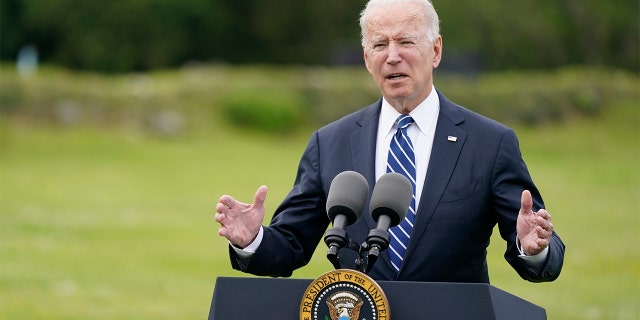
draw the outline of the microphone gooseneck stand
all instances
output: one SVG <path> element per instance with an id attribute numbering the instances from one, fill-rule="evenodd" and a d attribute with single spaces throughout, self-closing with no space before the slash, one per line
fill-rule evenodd
<path id="1" fill-rule="evenodd" d="M 378 259 L 381 253 L 389 247 L 389 235 L 387 230 L 379 229 L 374 229 L 370 230 L 366 241 L 361 244 L 349 239 L 345 229 L 337 228 L 330 228 L 325 235 L 324 240 L 328 247 L 327 258 L 332 264 L 335 269 L 342 269 L 342 265 L 340 262 L 339 250 L 344 249 L 348 249 L 358 254 L 355 260 L 355 270 L 368 274 L 372 267 Z"/>

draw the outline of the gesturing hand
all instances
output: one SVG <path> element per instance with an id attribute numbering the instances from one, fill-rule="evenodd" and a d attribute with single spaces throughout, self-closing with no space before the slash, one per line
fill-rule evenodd
<path id="1" fill-rule="evenodd" d="M 551 216 L 546 210 L 541 209 L 536 212 L 532 211 L 533 203 L 531 194 L 528 190 L 522 191 L 521 204 L 521 208 L 517 220 L 517 232 L 520 242 L 522 248 L 527 255 L 536 255 L 543 251 L 549 244 L 553 229 L 553 225 L 551 222 Z"/>
<path id="2" fill-rule="evenodd" d="M 257 236 L 263 220 L 265 212 L 264 203 L 266 196 L 268 190 L 266 186 L 260 186 L 255 194 L 253 204 L 248 204 L 237 201 L 233 197 L 226 195 L 221 196 L 216 206 L 216 213 L 214 218 L 220 225 L 218 234 L 228 239 L 234 245 L 244 248 L 253 242 Z"/>

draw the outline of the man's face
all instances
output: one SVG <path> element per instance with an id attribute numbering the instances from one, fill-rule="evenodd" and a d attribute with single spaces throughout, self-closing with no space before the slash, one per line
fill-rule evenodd
<path id="1" fill-rule="evenodd" d="M 442 48 L 442 40 L 439 35 L 433 42 L 429 41 L 426 30 L 426 21 L 420 5 L 415 3 L 379 5 L 370 8 L 365 27 L 365 42 L 363 46 L 365 63 L 369 72 L 373 77 L 385 98 L 401 113 L 408 112 L 414 108 L 429 95 L 433 84 L 432 74 L 434 69 L 439 65 Z"/>

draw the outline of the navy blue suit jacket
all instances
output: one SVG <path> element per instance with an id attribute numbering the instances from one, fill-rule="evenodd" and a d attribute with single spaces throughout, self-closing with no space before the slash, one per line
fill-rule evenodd
<path id="1" fill-rule="evenodd" d="M 369 274 L 373 279 L 440 282 L 489 282 L 486 258 L 486 251 L 495 224 L 506 243 L 505 258 L 521 277 L 530 281 L 551 281 L 558 277 L 563 263 L 564 245 L 557 235 L 553 234 L 548 257 L 542 268 L 530 268 L 519 258 L 515 242 L 517 216 L 520 208 L 521 192 L 526 189 L 531 191 L 534 201 L 534 211 L 545 206 L 522 158 L 516 136 L 512 130 L 492 120 L 454 104 L 439 93 L 440 109 L 431 156 L 414 228 L 401 271 L 395 275 L 385 250 Z M 372 192 L 375 182 L 375 158 L 376 136 L 381 105 L 380 101 L 327 125 L 314 132 L 301 158 L 293 188 L 275 212 L 270 225 L 265 227 L 263 241 L 253 256 L 247 260 L 242 260 L 230 249 L 232 267 L 256 275 L 277 276 L 290 276 L 293 270 L 307 264 L 330 223 L 326 214 L 326 200 L 331 182 L 337 174 L 349 170 L 358 172 L 366 178 Z M 376 226 L 366 206 L 362 218 L 347 229 L 350 238 L 359 243 L 363 243 L 369 231 Z M 458 137 L 456 141 L 449 141 L 448 136 Z"/>

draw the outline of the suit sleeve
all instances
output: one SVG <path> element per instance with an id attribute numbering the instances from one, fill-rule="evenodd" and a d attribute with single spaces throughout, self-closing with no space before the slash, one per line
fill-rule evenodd
<path id="1" fill-rule="evenodd" d="M 326 202 L 326 196 L 319 173 L 319 152 L 318 135 L 316 131 L 312 136 L 303 154 L 299 164 L 294 184 L 290 192 L 276 210 L 269 226 L 264 228 L 264 234 L 262 242 L 251 258 L 245 259 L 238 256 L 233 249 L 229 249 L 232 267 L 238 270 L 260 276 L 289 277 L 294 270 L 307 264 L 330 222 L 325 212 Z"/>
<path id="2" fill-rule="evenodd" d="M 523 190 L 529 190 L 532 194 L 534 205 L 534 211 L 545 207 L 539 191 L 533 182 L 520 152 L 516 135 L 512 130 L 507 130 L 504 135 L 497 153 L 493 175 L 492 186 L 495 211 L 497 215 L 498 225 L 501 236 L 507 243 L 507 247 L 504 256 L 507 261 L 523 279 L 533 282 L 546 282 L 555 280 L 560 274 L 563 265 L 565 246 L 559 236 L 554 231 L 549 246 L 549 253 L 545 262 L 540 267 L 532 267 L 522 259 L 518 257 L 518 250 L 515 242 L 516 236 L 516 226 L 517 218 L 520 207 L 521 194 Z"/>

